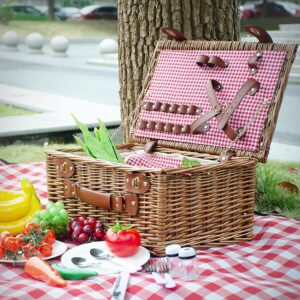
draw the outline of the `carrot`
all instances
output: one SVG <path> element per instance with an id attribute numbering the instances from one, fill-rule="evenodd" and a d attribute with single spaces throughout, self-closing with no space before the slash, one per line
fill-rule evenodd
<path id="1" fill-rule="evenodd" d="M 57 271 L 52 268 L 47 262 L 38 257 L 32 257 L 27 260 L 27 261 L 25 265 L 25 272 L 30 276 L 38 280 L 44 281 L 45 282 L 53 286 L 60 287 L 65 287 L 68 283 L 59 275 Z"/>

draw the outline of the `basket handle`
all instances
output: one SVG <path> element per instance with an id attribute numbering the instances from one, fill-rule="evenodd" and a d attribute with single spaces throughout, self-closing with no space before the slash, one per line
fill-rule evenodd
<path id="1" fill-rule="evenodd" d="M 245 25 L 244 27 L 247 32 L 252 35 L 256 37 L 259 41 L 259 42 L 264 43 L 273 43 L 273 41 L 271 37 L 262 27 L 251 25 Z"/>
<path id="2" fill-rule="evenodd" d="M 108 210 L 113 210 L 117 212 L 124 212 L 124 211 L 133 216 L 136 216 L 138 212 L 138 196 L 134 193 L 103 193 L 86 188 L 81 186 L 77 183 L 65 178 L 63 182 L 64 184 L 64 198 L 76 198 L 94 206 Z"/>

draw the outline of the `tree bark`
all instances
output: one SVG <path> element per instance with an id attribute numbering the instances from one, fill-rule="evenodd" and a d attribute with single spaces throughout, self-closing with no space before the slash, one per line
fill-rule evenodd
<path id="1" fill-rule="evenodd" d="M 125 126 L 123 133 L 124 141 L 128 140 L 130 132 L 130 115 L 136 106 L 138 97 L 142 89 L 144 79 L 147 74 L 148 64 L 158 39 L 166 39 L 166 36 L 159 31 L 164 27 L 172 27 L 182 32 L 187 39 L 218 40 L 239 40 L 239 32 L 240 17 L 239 13 L 240 0 L 125 0 L 118 0 L 119 36 L 119 71 L 120 83 L 121 115 L 123 121 L 129 120 Z"/>
<path id="2" fill-rule="evenodd" d="M 54 20 L 54 8 L 55 0 L 47 0 L 48 6 L 48 19 L 50 20 Z"/>

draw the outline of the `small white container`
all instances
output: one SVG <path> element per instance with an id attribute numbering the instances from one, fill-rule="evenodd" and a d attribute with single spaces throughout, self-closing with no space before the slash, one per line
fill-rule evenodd
<path id="1" fill-rule="evenodd" d="M 195 280 L 199 278 L 199 275 L 197 263 L 195 257 L 196 259 L 196 251 L 191 247 L 184 247 L 180 249 L 179 254 L 180 263 L 179 266 L 179 273 L 180 277 L 184 280 Z"/>
<path id="2" fill-rule="evenodd" d="M 181 249 L 180 245 L 176 244 L 173 244 L 166 247 L 165 251 L 167 262 L 167 264 L 169 269 L 169 273 L 174 277 L 179 276 L 179 250 Z"/>

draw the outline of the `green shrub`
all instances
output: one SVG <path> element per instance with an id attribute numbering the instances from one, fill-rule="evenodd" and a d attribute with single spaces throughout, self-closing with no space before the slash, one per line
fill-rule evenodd
<path id="1" fill-rule="evenodd" d="M 0 23 L 2 23 L 4 25 L 8 25 L 8 24 L 14 17 L 14 15 L 11 7 L 10 6 L 10 1 L 6 1 L 1 5 L 0 6 Z"/>

